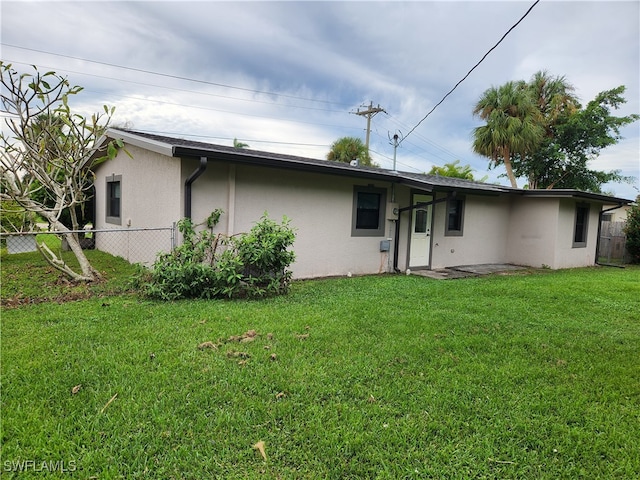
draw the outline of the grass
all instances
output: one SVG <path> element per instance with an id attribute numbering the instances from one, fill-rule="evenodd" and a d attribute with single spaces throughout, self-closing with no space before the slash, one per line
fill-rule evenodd
<path id="1" fill-rule="evenodd" d="M 43 471 L 10 472 L 13 461 L 62 461 L 74 471 L 49 473 L 49 478 L 152 478 L 157 479 L 342 478 L 501 478 L 640 478 L 640 271 L 639 267 L 583 269 L 442 281 L 410 276 L 380 276 L 296 282 L 289 296 L 259 301 L 214 301 L 152 302 L 133 295 L 96 295 L 82 301 L 25 305 L 2 312 L 2 469 L 7 478 L 42 478 Z M 231 338 L 255 329 L 255 340 L 244 344 Z M 14 260 L 3 259 L 3 282 Z M 264 441 L 266 460 L 252 446 Z M 125 265 L 111 276 L 128 275 Z M 197 348 L 208 340 L 218 348 Z"/>
<path id="2" fill-rule="evenodd" d="M 131 280 L 137 271 L 136 267 L 130 264 L 120 257 L 116 257 L 100 251 L 90 250 L 85 252 L 91 263 L 103 276 L 106 280 L 90 284 L 71 284 L 46 262 L 38 252 L 8 255 L 5 247 L 0 250 L 0 263 L 2 263 L 2 302 L 4 306 L 11 306 L 23 304 L 45 302 L 64 302 L 69 300 L 117 294 L 126 292 L 131 287 Z M 60 238 L 51 234 L 38 235 L 37 242 L 44 241 L 48 247 L 58 254 L 73 268 L 77 269 L 77 262 L 72 252 L 60 252 Z"/>

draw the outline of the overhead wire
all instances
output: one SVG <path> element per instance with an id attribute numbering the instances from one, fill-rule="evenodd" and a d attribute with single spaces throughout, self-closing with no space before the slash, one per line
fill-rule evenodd
<path id="1" fill-rule="evenodd" d="M 199 79 L 148 70 L 134 67 L 130 67 L 107 62 L 97 61 L 69 55 L 56 53 L 38 49 L 31 48 L 0 42 L 3 46 L 55 56 L 116 68 L 174 79 L 208 85 L 238 90 L 248 92 L 308 101 L 322 103 L 347 106 L 347 104 L 325 100 L 321 100 L 293 95 L 235 86 Z"/>
<path id="2" fill-rule="evenodd" d="M 40 64 L 39 67 L 51 69 L 55 69 L 57 74 L 62 72 L 99 78 L 149 87 L 152 87 L 197 95 L 201 95 L 219 98 L 223 98 L 232 100 L 263 104 L 274 105 L 274 102 L 269 102 L 262 100 L 250 99 L 199 91 L 185 89 L 153 84 L 131 80 L 127 80 L 95 74 L 64 69 Z M 333 112 L 337 113 L 343 111 L 333 109 L 321 108 L 304 106 L 292 104 L 282 105 L 288 108 L 296 108 L 310 110 Z M 30 63 L 8 59 L 7 63 L 23 65 L 31 65 Z M 124 98 L 137 98 L 135 97 L 130 97 L 119 95 Z"/>
<path id="3" fill-rule="evenodd" d="M 417 127 L 421 125 L 423 121 L 427 119 L 436 108 L 443 103 L 448 96 L 455 91 L 458 86 L 485 60 L 491 52 L 499 46 L 502 42 L 529 14 L 540 1 L 541 0 L 536 0 L 519 20 L 507 30 L 507 31 L 494 46 L 489 49 L 483 56 L 466 74 L 461 80 L 457 82 L 451 90 L 445 94 L 443 98 L 406 134 L 400 141 L 401 144 L 410 134 L 414 132 Z"/>
<path id="4" fill-rule="evenodd" d="M 3 46 L 70 59 L 162 77 L 248 92 L 298 100 L 322 103 L 330 105 L 338 105 L 347 106 L 343 103 L 335 102 L 267 91 L 235 86 L 177 75 L 121 65 L 57 53 L 0 42 Z M 405 135 L 401 137 L 398 146 L 404 142 L 446 99 L 450 95 L 454 92 L 461 83 L 469 77 L 472 72 L 476 69 L 529 14 L 540 0 L 536 0 L 519 20 L 501 37 L 497 43 L 486 52 L 483 56 L 451 90 L 445 94 L 441 100 Z M 253 99 L 251 100 L 205 92 L 195 92 L 188 90 L 149 84 L 128 80 L 116 79 L 120 81 L 166 89 L 219 97 L 235 100 L 269 103 Z M 452 152 L 425 137 L 415 134 L 419 139 L 452 157 L 457 158 Z M 290 107 L 326 111 L 336 111 L 332 110 L 294 105 L 286 105 Z M 80 72 L 69 72 L 71 73 L 91 76 L 113 80 L 114 78 Z M 138 97 L 130 97 L 119 95 L 120 97 L 171 104 L 163 101 L 146 99 Z M 230 113 L 234 113 L 226 111 L 204 107 L 188 106 L 187 107 Z M 285 143 L 289 145 L 299 145 L 294 143 L 282 142 L 274 143 Z M 441 156 L 431 153 L 432 155 L 444 160 Z M 296 121 L 296 123 L 308 123 L 317 124 L 312 122 L 302 122 Z M 258 140 L 248 140 L 246 141 L 262 142 Z M 218 138 L 216 137 L 206 136 L 206 138 Z M 400 126 L 401 123 L 394 119 Z M 275 142 L 261 141 L 267 143 Z M 414 144 L 417 148 L 421 147 Z"/>

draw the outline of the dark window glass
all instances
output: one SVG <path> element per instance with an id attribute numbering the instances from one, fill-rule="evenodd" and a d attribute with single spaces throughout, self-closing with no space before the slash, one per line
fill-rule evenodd
<path id="1" fill-rule="evenodd" d="M 427 210 L 417 209 L 416 212 L 414 230 L 415 233 L 426 233 L 427 229 Z"/>
<path id="2" fill-rule="evenodd" d="M 358 191 L 357 204 L 356 229 L 365 229 L 376 230 L 379 228 L 380 216 L 381 196 L 379 193 L 359 192 Z"/>
<path id="3" fill-rule="evenodd" d="M 120 205 L 121 197 L 120 186 L 120 182 L 119 181 L 115 182 L 108 182 L 108 211 L 107 215 L 113 217 L 120 217 Z"/>
<path id="4" fill-rule="evenodd" d="M 587 238 L 588 227 L 589 207 L 588 205 L 578 205 L 576 208 L 575 226 L 574 233 L 573 246 L 576 247 L 586 246 Z"/>
<path id="5" fill-rule="evenodd" d="M 461 236 L 463 228 L 464 204 L 464 198 L 452 198 L 447 201 L 446 229 L 445 233 L 446 235 Z"/>

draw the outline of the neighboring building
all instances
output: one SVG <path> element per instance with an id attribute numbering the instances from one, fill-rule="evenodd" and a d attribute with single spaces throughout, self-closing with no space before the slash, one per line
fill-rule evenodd
<path id="1" fill-rule="evenodd" d="M 547 266 L 553 269 L 594 265 L 600 212 L 604 204 L 627 204 L 629 200 L 571 190 L 522 190 L 446 177 L 409 173 L 216 145 L 130 131 L 110 129 L 107 137 L 122 139 L 133 159 L 123 152 L 96 167 L 96 229 L 113 229 L 167 226 L 186 216 L 202 222 L 216 207 L 225 210 L 216 231 L 229 235 L 245 232 L 266 212 L 275 221 L 287 216 L 298 233 L 294 245 L 296 260 L 292 267 L 294 278 L 304 278 L 354 274 L 370 274 L 411 269 L 432 269 L 471 264 L 507 263 L 537 267 Z M 121 256 L 120 247 L 104 241 L 97 234 L 96 247 Z M 151 262 L 156 252 L 149 251 L 146 258 L 132 259 L 141 262 Z"/>
<path id="2" fill-rule="evenodd" d="M 609 222 L 626 222 L 628 213 L 631 209 L 631 203 L 622 206 L 618 205 L 605 204 L 603 207 L 602 221 Z"/>

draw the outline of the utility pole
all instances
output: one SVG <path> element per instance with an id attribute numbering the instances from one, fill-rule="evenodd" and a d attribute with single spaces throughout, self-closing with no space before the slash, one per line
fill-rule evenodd
<path id="1" fill-rule="evenodd" d="M 360 116 L 364 116 L 367 118 L 367 122 L 366 139 L 365 144 L 368 152 L 369 148 L 369 144 L 371 123 L 371 118 L 378 113 L 382 112 L 386 113 L 386 111 L 378 105 L 377 107 L 373 107 L 372 101 L 369 106 L 362 105 L 363 108 L 367 109 L 362 111 L 358 108 L 355 114 Z"/>

